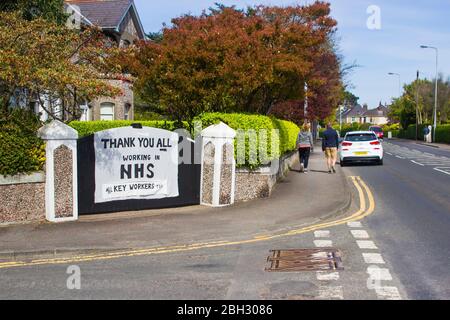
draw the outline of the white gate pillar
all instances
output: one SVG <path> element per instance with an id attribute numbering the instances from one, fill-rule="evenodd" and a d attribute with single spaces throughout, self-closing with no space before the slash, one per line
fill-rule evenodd
<path id="1" fill-rule="evenodd" d="M 74 221 L 78 219 L 78 205 L 77 162 L 77 146 L 78 132 L 74 129 L 59 121 L 55 120 L 39 129 L 38 135 L 46 142 L 46 174 L 45 197 L 46 219 L 51 222 L 59 222 Z"/>
<path id="2" fill-rule="evenodd" d="M 220 124 L 211 126 L 202 131 L 202 159 L 200 200 L 201 204 L 216 207 L 220 207 L 234 204 L 235 186 L 235 179 L 236 181 L 235 170 L 236 166 L 234 154 L 234 140 L 237 132 L 222 122 Z"/>

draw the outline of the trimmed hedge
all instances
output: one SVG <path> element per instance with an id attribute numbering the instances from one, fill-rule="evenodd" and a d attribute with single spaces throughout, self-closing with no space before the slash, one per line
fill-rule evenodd
<path id="1" fill-rule="evenodd" d="M 78 131 L 80 139 L 82 137 L 88 136 L 100 131 L 116 128 L 123 127 L 131 126 L 132 124 L 139 123 L 144 126 L 151 127 L 173 131 L 177 128 L 174 121 L 158 121 L 160 120 L 152 121 L 127 121 L 118 120 L 114 121 L 88 121 L 90 122 L 73 121 L 68 125 Z M 183 123 L 184 128 L 188 129 L 187 123 Z"/>
<path id="2" fill-rule="evenodd" d="M 261 115 L 242 114 L 234 113 L 205 113 L 194 119 L 202 122 L 202 127 L 205 128 L 211 125 L 219 123 L 221 121 L 237 131 L 237 136 L 235 140 L 235 148 L 236 158 L 240 167 L 248 167 L 252 169 L 267 163 L 272 160 L 276 159 L 285 154 L 296 149 L 296 141 L 300 128 L 295 124 L 291 122 Z M 257 136 L 252 138 L 257 140 L 256 148 L 250 148 L 249 143 L 252 133 L 247 130 L 255 130 Z M 260 129 L 265 129 L 267 134 L 265 140 L 261 142 L 261 137 L 258 133 Z M 239 149 L 238 141 L 243 141 L 245 138 L 245 151 Z M 241 157 L 245 152 L 245 164 L 239 163 Z M 278 133 L 272 137 L 272 130 L 278 130 Z M 275 146 L 275 150 L 271 149 Z M 272 146 L 272 139 L 274 139 Z"/>
<path id="3" fill-rule="evenodd" d="M 296 141 L 299 130 L 298 126 L 291 122 L 282 120 L 267 116 L 233 113 L 229 114 L 223 113 L 205 113 L 196 117 L 194 121 L 201 122 L 202 129 L 218 123 L 221 121 L 237 131 L 237 137 L 235 140 L 235 154 L 238 161 L 245 154 L 245 164 L 238 162 L 238 166 L 248 167 L 253 169 L 274 159 L 280 158 L 279 156 L 296 149 Z M 79 132 L 80 137 L 88 136 L 96 132 L 119 127 L 124 127 L 129 126 L 134 123 L 139 123 L 145 126 L 164 129 L 172 131 L 178 128 L 173 121 L 101 121 L 83 122 L 75 121 L 68 124 Z M 247 130 L 254 130 L 256 142 L 256 148 L 250 148 L 249 138 L 253 135 L 252 131 Z M 245 150 L 239 149 L 238 141 L 243 141 L 245 138 Z M 267 133 L 265 137 L 259 135 L 260 129 L 265 129 Z M 183 128 L 189 130 L 189 126 L 187 122 L 183 122 Z M 272 129 L 277 129 L 278 133 L 272 137 Z"/>
<path id="4" fill-rule="evenodd" d="M 436 129 L 436 141 L 434 142 L 441 143 L 450 143 L 450 125 L 445 124 L 447 125 L 438 125 Z M 400 130 L 398 136 L 400 138 L 406 139 L 410 139 L 414 140 L 415 139 L 416 131 L 416 125 L 411 125 L 405 130 Z M 418 135 L 418 139 L 420 140 L 424 140 L 424 135 L 423 130 L 424 128 L 429 126 L 429 124 L 421 124 L 423 125 L 419 125 Z"/>
<path id="5" fill-rule="evenodd" d="M 450 124 L 446 124 L 448 125 L 443 125 L 437 126 L 436 131 L 436 142 L 445 143 L 446 143 L 450 144 Z"/>
<path id="6" fill-rule="evenodd" d="M 6 176 L 8 175 L 25 174 L 42 170 L 45 163 L 45 145 L 43 141 L 35 135 L 40 125 L 40 123 L 36 116 L 24 110 L 18 109 L 12 112 L 8 119 L 0 119 L 0 175 Z"/>

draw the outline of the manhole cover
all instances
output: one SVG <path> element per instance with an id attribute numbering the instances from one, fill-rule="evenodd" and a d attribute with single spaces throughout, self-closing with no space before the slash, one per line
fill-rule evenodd
<path id="1" fill-rule="evenodd" d="M 308 271 L 344 270 L 343 266 L 340 251 L 333 248 L 322 248 L 320 249 L 304 249 L 282 250 L 271 250 L 271 255 L 266 259 L 270 266 L 264 270 L 270 272 L 285 272 Z"/>

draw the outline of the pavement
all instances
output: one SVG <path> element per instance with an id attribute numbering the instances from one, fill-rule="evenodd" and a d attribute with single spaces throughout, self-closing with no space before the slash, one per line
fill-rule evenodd
<path id="1" fill-rule="evenodd" d="M 335 175 L 328 175 L 323 154 L 320 150 L 312 154 L 309 166 L 314 169 L 308 174 L 301 174 L 296 167 L 289 173 L 287 178 L 278 184 L 270 198 L 251 201 L 220 209 L 198 206 L 181 208 L 100 215 L 82 216 L 79 221 L 59 224 L 37 223 L 0 227 L 0 261 L 26 260 L 120 251 L 159 246 L 187 245 L 200 242 L 204 243 L 234 241 L 263 237 L 269 234 L 286 232 L 341 216 L 346 214 L 351 204 L 352 194 L 349 190 L 348 179 L 340 172 Z"/>

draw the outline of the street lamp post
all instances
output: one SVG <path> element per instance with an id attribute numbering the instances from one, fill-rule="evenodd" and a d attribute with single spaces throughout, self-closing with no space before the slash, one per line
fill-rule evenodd
<path id="1" fill-rule="evenodd" d="M 434 116 L 434 122 L 433 127 L 434 125 L 433 139 L 434 143 L 436 141 L 436 137 L 437 119 L 437 111 L 438 91 L 438 48 L 436 47 L 421 45 L 420 48 L 425 49 L 434 49 L 436 52 L 436 66 L 435 85 L 435 97 Z"/>
<path id="2" fill-rule="evenodd" d="M 390 75 L 394 75 L 398 76 L 399 80 L 399 99 L 401 96 L 401 75 L 397 73 L 393 73 L 391 72 L 387 74 Z"/>
<path id="3" fill-rule="evenodd" d="M 418 115 L 419 103 L 419 75 L 420 73 L 418 69 L 417 73 L 416 82 L 416 133 L 415 137 L 417 142 L 418 140 L 418 131 L 419 119 Z"/>

